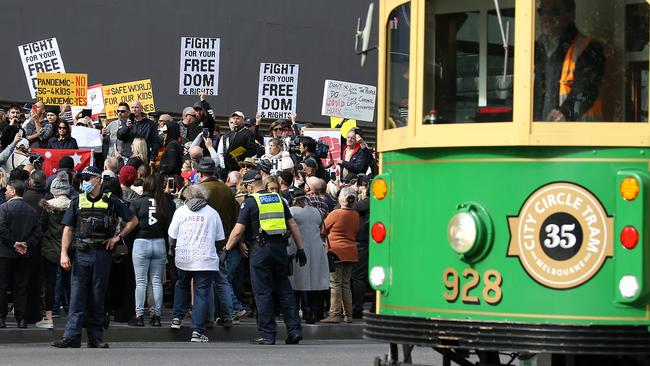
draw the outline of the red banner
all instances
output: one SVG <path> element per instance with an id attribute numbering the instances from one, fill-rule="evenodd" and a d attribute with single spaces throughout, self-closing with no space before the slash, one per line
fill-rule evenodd
<path id="1" fill-rule="evenodd" d="M 91 164 L 92 158 L 93 150 L 83 150 L 61 149 L 50 149 L 34 148 L 30 151 L 40 154 L 44 159 L 42 169 L 43 171 L 48 177 L 54 174 L 59 167 L 59 162 L 62 157 L 66 156 L 70 156 L 73 160 L 75 164 L 73 170 L 74 171 L 80 171 Z"/>

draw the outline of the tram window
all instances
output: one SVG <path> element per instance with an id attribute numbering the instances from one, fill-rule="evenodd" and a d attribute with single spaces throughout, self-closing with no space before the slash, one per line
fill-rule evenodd
<path id="1" fill-rule="evenodd" d="M 501 7 L 498 14 L 492 2 L 482 2 L 480 9 L 451 13 L 437 10 L 437 1 L 431 0 L 426 2 L 425 56 L 423 114 L 423 123 L 451 123 L 496 122 L 512 121 L 512 104 L 514 49 L 514 9 Z M 503 45 L 504 37 L 508 45 L 507 52 Z"/>
<path id="2" fill-rule="evenodd" d="M 387 56 L 387 105 L 388 115 L 386 119 L 385 128 L 388 129 L 403 127 L 408 124 L 408 107 L 409 77 L 410 45 L 410 3 L 406 3 L 394 9 L 390 14 L 387 26 L 387 43 L 389 48 Z"/>
<path id="3" fill-rule="evenodd" d="M 645 1 L 577 0 L 536 0 L 536 28 L 534 94 L 534 120 L 551 122 L 574 121 L 598 122 L 602 121 L 627 122 L 648 122 L 648 5 Z"/>

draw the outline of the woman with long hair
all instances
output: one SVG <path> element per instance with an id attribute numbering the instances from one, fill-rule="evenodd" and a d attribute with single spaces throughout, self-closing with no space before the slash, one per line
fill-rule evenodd
<path id="1" fill-rule="evenodd" d="M 157 327 L 161 326 L 160 319 L 163 296 L 162 278 L 165 270 L 167 229 L 170 224 L 175 207 L 170 195 L 163 193 L 162 177 L 156 174 L 145 178 L 143 184 L 143 195 L 132 202 L 131 207 L 138 218 L 138 231 L 134 242 L 132 255 L 136 286 L 135 293 L 135 307 L 136 319 L 135 326 L 144 326 L 144 306 L 146 295 L 147 277 L 149 273 L 153 291 L 154 304 L 151 308 L 151 319 L 150 324 Z"/>
<path id="2" fill-rule="evenodd" d="M 56 121 L 52 122 L 53 130 L 53 136 L 48 140 L 47 145 L 47 149 L 78 149 L 78 145 L 76 139 L 71 136 L 71 128 L 69 124 L 65 121 L 58 118 L 57 115 Z"/>
<path id="3" fill-rule="evenodd" d="M 336 255 L 335 271 L 330 274 L 330 307 L 329 316 L 320 322 L 325 323 L 341 323 L 341 314 L 346 323 L 352 323 L 352 294 L 350 284 L 353 266 L 358 260 L 358 251 L 356 237 L 359 227 L 360 215 L 352 208 L 357 198 L 355 190 L 351 187 L 346 187 L 341 190 L 338 198 L 341 208 L 331 212 L 324 221 L 323 234 L 327 236 L 328 250 Z"/>
<path id="4" fill-rule="evenodd" d="M 143 162 L 149 161 L 148 160 L 148 146 L 146 140 L 145 140 L 141 138 L 135 138 L 132 143 L 132 153 L 131 158 L 136 157 L 137 157 L 141 158 Z"/>

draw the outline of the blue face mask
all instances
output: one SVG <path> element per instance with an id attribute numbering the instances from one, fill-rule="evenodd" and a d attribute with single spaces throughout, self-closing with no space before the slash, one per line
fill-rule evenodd
<path id="1" fill-rule="evenodd" d="M 83 181 L 81 185 L 81 189 L 86 193 L 91 193 L 94 188 L 95 185 L 90 181 Z"/>

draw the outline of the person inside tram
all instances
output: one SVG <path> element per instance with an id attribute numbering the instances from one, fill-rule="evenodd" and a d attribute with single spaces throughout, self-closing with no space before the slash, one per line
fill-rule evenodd
<path id="1" fill-rule="evenodd" d="M 541 33 L 538 37 L 535 48 L 534 116 L 536 121 L 562 122 L 567 121 L 602 121 L 602 102 L 599 96 L 605 67 L 605 59 L 603 47 L 600 43 L 581 33 L 575 23 L 575 0 L 539 0 L 537 10 Z"/>

